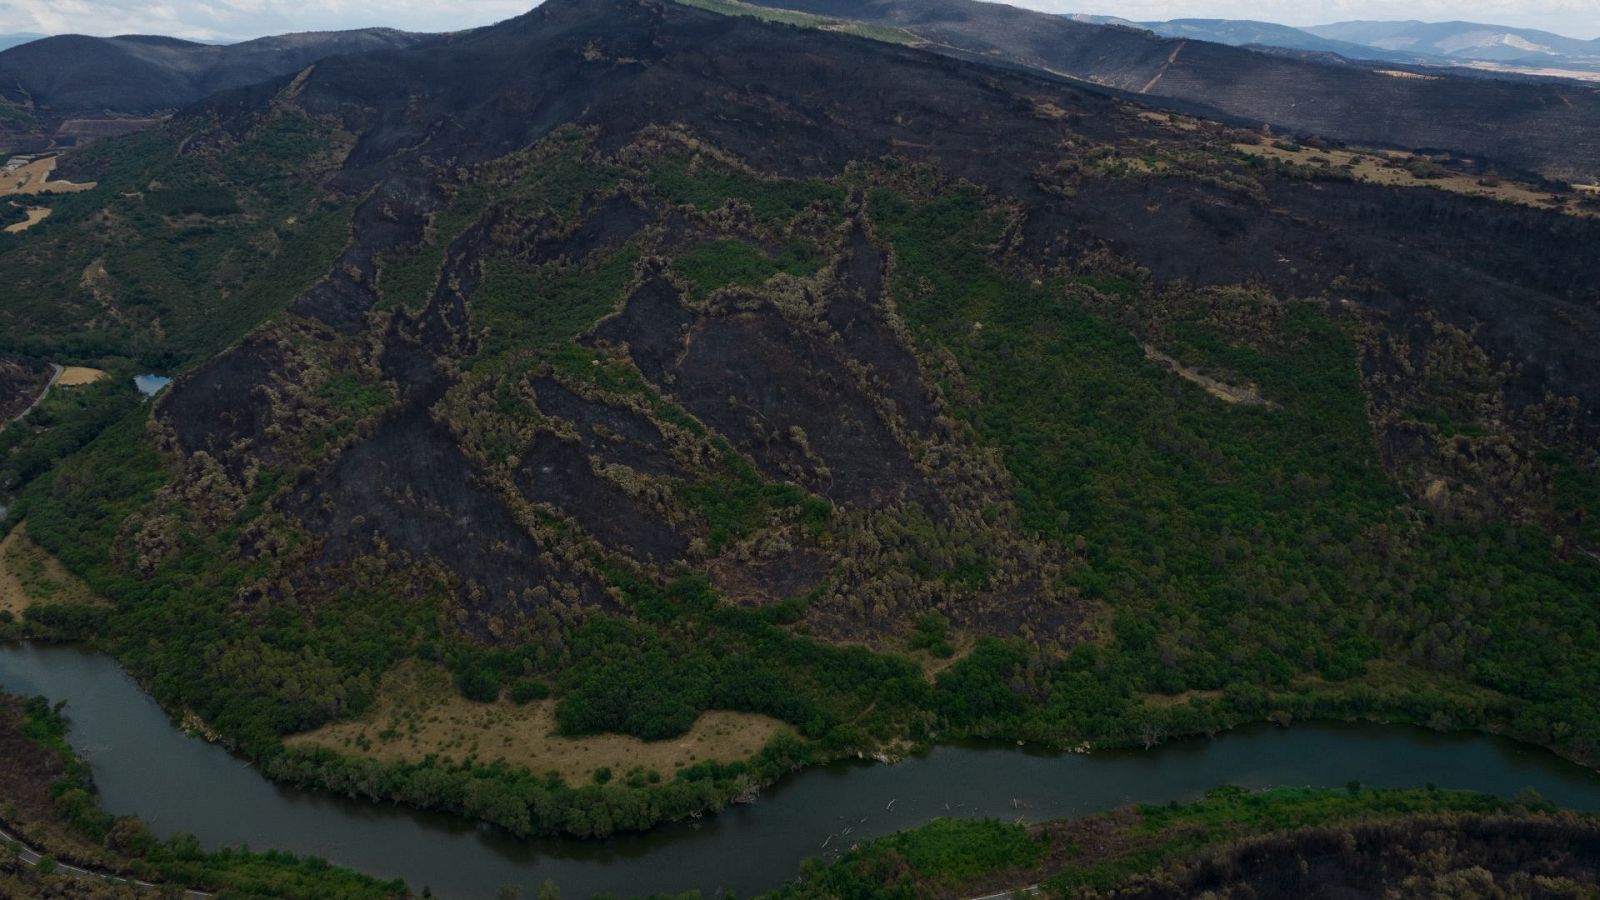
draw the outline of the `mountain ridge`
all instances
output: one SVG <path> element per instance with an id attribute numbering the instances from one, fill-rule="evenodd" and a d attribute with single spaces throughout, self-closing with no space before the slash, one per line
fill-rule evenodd
<path id="1" fill-rule="evenodd" d="M 1460 77 L 1441 71 L 1414 78 L 1357 66 L 1334 65 L 1207 42 L 1165 38 L 1134 30 L 1086 24 L 1059 16 L 974 0 L 869 0 L 863 4 L 835 0 L 758 0 L 750 5 L 902 28 L 926 39 L 935 50 L 1000 59 L 1136 94 L 1146 103 L 1179 102 L 1202 104 L 1237 119 L 1354 144 L 1452 151 L 1491 159 L 1497 164 L 1590 182 L 1600 178 L 1600 142 L 1593 133 L 1600 118 L 1600 88 L 1573 83 L 1532 83 Z"/>

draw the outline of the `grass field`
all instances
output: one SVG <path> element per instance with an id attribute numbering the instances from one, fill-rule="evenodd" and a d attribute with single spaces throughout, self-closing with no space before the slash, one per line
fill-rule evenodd
<path id="1" fill-rule="evenodd" d="M 55 385 L 61 387 L 74 387 L 94 383 L 108 376 L 103 370 L 93 368 L 76 366 L 69 366 L 64 368 Z"/>
<path id="2" fill-rule="evenodd" d="M 33 603 L 63 603 L 94 604 L 102 602 L 84 583 L 66 570 L 61 563 L 27 537 L 24 525 L 18 525 L 0 543 L 0 610 L 19 615 Z"/>
<path id="3" fill-rule="evenodd" d="M 708 761 L 735 762 L 751 757 L 788 726 L 772 718 L 744 713 L 711 710 L 701 715 L 687 733 L 678 738 L 651 742 L 612 733 L 571 739 L 556 734 L 555 700 L 544 700 L 518 705 L 505 698 L 489 705 L 464 699 L 453 687 L 448 672 L 427 664 L 408 660 L 384 677 L 374 709 L 357 719 L 337 722 L 285 739 L 290 747 L 322 746 L 347 755 L 414 764 L 433 753 L 459 760 L 472 756 L 485 763 L 501 760 L 537 773 L 557 772 L 571 785 L 589 783 L 601 768 L 620 775 L 639 768 L 670 778 L 677 769 Z"/>
<path id="4" fill-rule="evenodd" d="M 49 217 L 51 210 L 45 207 L 32 207 L 25 210 L 26 220 L 4 227 L 4 233 L 15 234 L 23 232 Z"/>
<path id="5" fill-rule="evenodd" d="M 49 180 L 50 174 L 55 169 L 57 157 L 47 157 L 32 161 L 14 169 L 0 173 L 0 196 L 45 194 L 50 193 L 68 193 L 89 190 L 95 187 L 95 183 L 77 183 Z"/>

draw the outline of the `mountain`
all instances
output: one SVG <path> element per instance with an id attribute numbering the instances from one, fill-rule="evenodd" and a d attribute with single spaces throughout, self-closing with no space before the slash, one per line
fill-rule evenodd
<path id="1" fill-rule="evenodd" d="M 1491 159 L 1500 165 L 1590 181 L 1600 180 L 1600 87 L 1564 83 L 1534 84 L 1429 73 L 1420 75 L 1294 58 L 1202 41 L 1167 38 L 1126 28 L 1107 27 L 979 0 L 759 0 L 737 6 L 780 9 L 901 29 L 944 52 L 971 58 L 1000 59 L 1138 96 L 1142 101 L 1201 111 L 1244 123 L 1371 146 L 1438 149 Z"/>
<path id="2" fill-rule="evenodd" d="M 20 496 L 9 517 L 110 603 L 32 607 L 0 635 L 94 639 L 170 709 L 184 711 L 279 780 L 472 815 L 516 833 L 609 834 L 722 807 L 801 765 L 959 736 L 1125 746 L 1287 716 L 1368 717 L 1501 731 L 1591 763 L 1600 755 L 1600 644 L 1567 638 L 1600 630 L 1600 464 L 1599 217 L 1568 196 L 1524 202 L 1360 180 L 1377 161 L 1134 103 L 1138 96 L 976 52 L 1049 26 L 1080 40 L 1063 60 L 1120 59 L 1125 79 L 1157 51 L 1177 85 L 1206 85 L 1186 55 L 1300 77 L 1300 65 L 1220 47 L 1012 14 L 961 23 L 946 5 L 902 7 L 854 34 L 787 12 L 779 23 L 654 0 L 550 0 L 525 16 L 419 46 L 332 57 L 291 75 L 211 96 L 152 130 L 67 154 L 60 176 L 96 187 L 55 199 L 49 219 L 0 243 L 11 301 L 0 306 L 0 346 L 27 358 L 79 358 L 179 376 L 155 401 L 71 410 L 22 432 L 0 475 Z M 733 711 L 770 739 L 753 757 L 615 772 L 591 759 L 565 782 L 535 741 L 480 740 L 474 724 L 491 709 L 572 736 L 605 733 L 676 742 L 709 710 Z M 437 724 L 390 717 L 418 679 L 441 685 Z"/>
<path id="3" fill-rule="evenodd" d="M 1600 40 L 1580 40 L 1538 30 L 1466 22 L 1372 21 L 1351 21 L 1305 28 L 1306 32 L 1325 38 L 1390 51 L 1413 52 L 1452 60 L 1509 63 L 1525 62 L 1551 65 L 1580 63 L 1589 66 L 1600 64 Z"/>
<path id="4" fill-rule="evenodd" d="M 133 35 L 109 38 L 69 35 L 42 38 L 0 52 L 0 150 L 42 150 L 53 142 L 63 146 L 146 126 L 150 118 L 184 107 L 214 93 L 295 72 L 327 56 L 418 45 L 431 38 L 384 28 L 353 31 L 291 34 L 226 45 L 206 44 L 164 37 Z"/>
<path id="5" fill-rule="evenodd" d="M 1208 41 L 1232 46 L 1287 49 L 1322 54 L 1331 54 L 1350 59 L 1365 59 L 1414 64 L 1448 64 L 1442 57 L 1431 57 L 1426 54 L 1384 50 L 1363 44 L 1322 37 L 1302 29 L 1262 21 L 1219 19 L 1190 19 L 1128 23 L 1163 37 Z"/>
<path id="6" fill-rule="evenodd" d="M 428 38 L 385 28 L 353 31 L 294 34 L 263 38 L 236 44 L 214 45 L 163 37 L 129 35 L 111 38 L 65 35 L 46 38 L 0 52 L 0 99 L 42 111 L 148 114 L 180 108 L 218 91 L 239 87 L 299 70 L 327 56 L 414 45 Z"/>
<path id="7" fill-rule="evenodd" d="M 14 33 L 10 34 L 0 34 L 0 51 L 46 37 L 46 35 L 33 33 Z"/>
<path id="8" fill-rule="evenodd" d="M 1490 72 L 1568 75 L 1581 78 L 1600 71 L 1600 40 L 1584 41 L 1540 31 L 1461 22 L 1437 23 L 1380 21 L 1339 23 L 1303 28 L 1249 20 L 1213 19 L 1180 19 L 1167 21 L 1135 22 L 1103 16 L 1069 15 L 1074 20 L 1096 24 L 1118 24 L 1166 37 L 1208 41 L 1235 46 L 1288 50 L 1311 54 L 1329 54 L 1349 60 L 1367 60 L 1415 66 L 1467 67 Z"/>

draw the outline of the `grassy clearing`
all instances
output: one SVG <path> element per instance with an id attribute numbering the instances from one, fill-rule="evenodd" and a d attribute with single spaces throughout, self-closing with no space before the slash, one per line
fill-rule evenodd
<path id="1" fill-rule="evenodd" d="M 96 183 L 76 183 L 64 181 L 50 181 L 50 175 L 56 167 L 57 157 L 52 156 L 28 162 L 19 166 L 0 171 L 0 196 L 31 195 L 54 193 L 69 193 L 89 190 L 96 187 Z"/>
<path id="2" fill-rule="evenodd" d="M 94 383 L 108 376 L 103 370 L 93 368 L 76 366 L 66 366 L 55 383 L 60 387 L 74 387 Z"/>
<path id="3" fill-rule="evenodd" d="M 33 226 L 43 221 L 51 215 L 51 209 L 44 207 L 29 207 L 24 210 L 25 220 L 5 227 L 4 232 L 8 234 L 18 234 L 26 231 Z"/>
<path id="4" fill-rule="evenodd" d="M 762 715 L 709 710 L 698 717 L 688 733 L 670 740 L 648 742 L 632 737 L 608 734 L 574 738 L 558 736 L 554 700 L 542 700 L 519 705 L 507 699 L 485 704 L 468 701 L 456 691 L 447 672 L 429 664 L 407 660 L 384 677 L 374 708 L 358 719 L 338 722 L 285 739 L 290 747 L 323 747 L 345 754 L 395 763 L 418 763 L 431 754 L 462 760 L 471 755 L 481 762 L 502 761 L 537 773 L 556 772 L 569 784 L 577 785 L 596 780 L 598 771 L 622 774 L 638 769 L 671 777 L 677 770 L 708 761 L 727 763 L 750 759 L 778 733 L 789 730 L 782 722 Z"/>
<path id="5" fill-rule="evenodd" d="M 1294 149 L 1274 144 L 1238 144 L 1233 145 L 1236 150 L 1247 155 L 1303 166 L 1346 170 L 1359 181 L 1390 186 L 1425 187 L 1521 205 L 1554 210 L 1569 215 L 1596 218 L 1600 213 L 1581 205 L 1578 191 L 1569 196 L 1554 195 L 1531 184 L 1502 179 L 1491 179 L 1444 170 L 1440 177 L 1419 177 L 1405 166 L 1414 156 L 1396 151 L 1319 149 L 1303 146 Z"/>
<path id="6" fill-rule="evenodd" d="M 30 605 L 60 603 L 100 605 L 104 602 L 79 579 L 68 572 L 56 558 L 39 547 L 26 536 L 25 524 L 19 524 L 0 543 L 0 610 L 20 616 Z"/>

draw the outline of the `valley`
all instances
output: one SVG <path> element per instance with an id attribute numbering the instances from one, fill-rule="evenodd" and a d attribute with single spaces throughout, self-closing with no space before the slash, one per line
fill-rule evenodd
<path id="1" fill-rule="evenodd" d="M 86 839 L 106 850 L 112 814 L 146 815 L 163 843 L 192 830 L 196 887 L 240 877 L 223 846 L 284 849 L 464 897 L 550 878 L 570 891 L 776 890 L 812 854 L 845 859 L 790 886 L 856 876 L 886 845 L 851 845 L 939 817 L 956 783 L 985 788 L 968 812 L 1013 821 L 1151 803 L 1194 800 L 1219 783 L 1439 785 L 1515 796 L 1518 778 L 1550 775 L 1556 804 L 1590 809 L 1600 757 L 1600 257 L 1588 99 L 1556 86 L 1359 75 L 1200 42 L 1158 44 L 1163 64 L 1142 65 L 1153 38 L 1059 19 L 1064 35 L 1126 54 L 1114 75 L 1083 70 L 1070 42 L 1024 59 L 1031 13 L 940 1 L 914 22 L 898 3 L 551 0 L 521 17 L 453 35 L 397 37 L 215 87 L 149 129 L 9 168 L 16 189 L 65 184 L 42 221 L 0 235 L 0 369 L 13 422 L 0 432 L 0 687 L 64 700 L 100 788 Z M 1432 798 L 1397 801 L 1390 836 L 1455 828 L 1453 815 L 1539 819 L 1543 806 Z M 1111 869 L 1177 883 L 1240 841 L 1328 838 L 1239 828 L 1171 855 L 1134 854 Z M 1283 112 L 1283 85 L 1387 103 L 1384 135 L 1345 112 Z M 907 888 L 938 897 L 1044 882 L 1074 867 L 1028 858 L 998 876 Z M 1208 78 L 1232 65 L 1267 74 L 1230 112 Z M 268 858 L 263 875 L 312 894 L 316 862 Z M 1496 102 L 1536 111 L 1515 141 L 1481 124 Z M 111 709 L 84 686 L 114 683 L 137 724 L 95 721 Z M 955 831 L 950 842 L 1022 846 L 1036 836 Z M 1296 759 L 1263 782 L 1251 766 L 1270 750 Z M 717 882 L 715 859 L 747 852 L 750 869 Z M 198 803 L 183 779 L 208 779 L 227 804 Z M 174 879 L 189 871 L 155 849 L 142 857 Z M 402 888 L 331 874 L 376 896 Z M 1229 821 L 1255 801 L 1195 814 Z"/>

